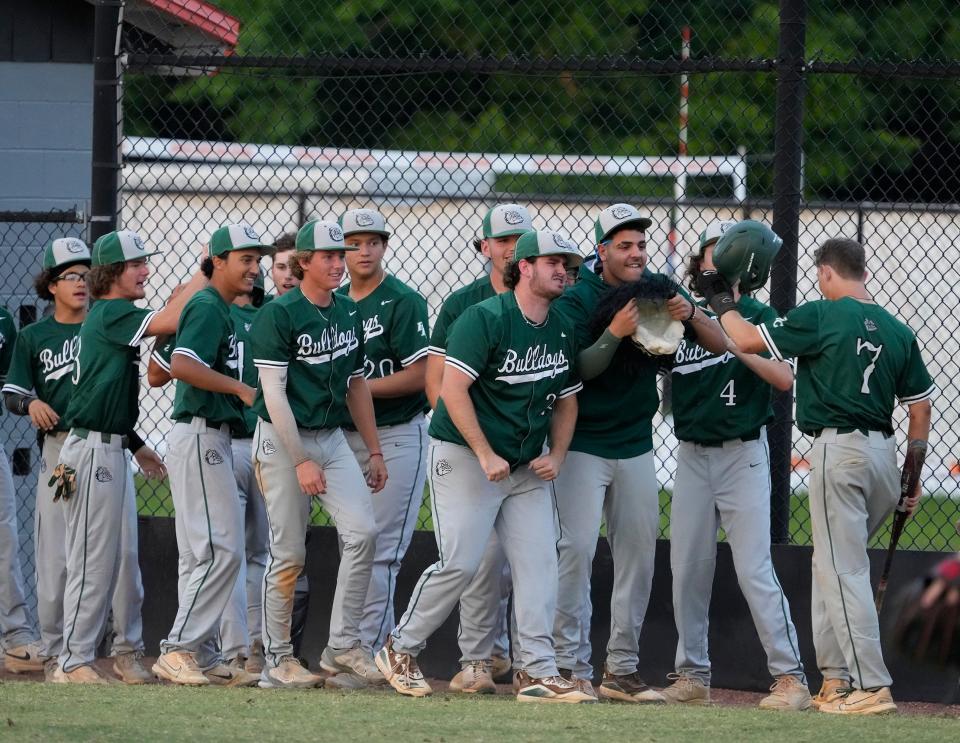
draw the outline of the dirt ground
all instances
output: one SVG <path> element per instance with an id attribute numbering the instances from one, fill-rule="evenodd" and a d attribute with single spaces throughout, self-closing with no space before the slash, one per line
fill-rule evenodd
<path id="1" fill-rule="evenodd" d="M 949 705 L 921 702 L 898 702 L 898 709 L 901 714 L 947 717 L 960 719 L 960 704 Z M 764 695 L 760 693 L 716 688 L 711 688 L 711 697 L 714 705 L 737 707 L 755 706 Z M 43 673 L 12 674 L 6 671 L 5 667 L 0 666 L 0 683 L 32 681 L 38 682 L 43 680 Z M 112 676 L 112 661 L 108 659 L 99 659 L 96 666 L 104 675 Z M 436 693 L 447 692 L 448 680 L 429 679 L 430 683 Z M 498 685 L 498 693 L 508 695 L 513 692 L 509 684 Z M 144 664 L 149 670 L 155 658 L 144 658 Z"/>

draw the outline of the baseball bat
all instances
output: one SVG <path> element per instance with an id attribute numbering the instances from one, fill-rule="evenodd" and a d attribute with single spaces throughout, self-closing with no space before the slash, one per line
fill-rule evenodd
<path id="1" fill-rule="evenodd" d="M 875 604 L 878 615 L 882 606 L 897 545 L 909 515 L 907 511 L 905 501 L 908 496 L 913 493 L 919 482 L 926 451 L 926 442 L 921 446 L 915 446 L 912 441 L 907 451 L 901 476 L 901 491 L 894 515 L 891 531 L 891 536 L 883 567 L 876 591 Z"/>

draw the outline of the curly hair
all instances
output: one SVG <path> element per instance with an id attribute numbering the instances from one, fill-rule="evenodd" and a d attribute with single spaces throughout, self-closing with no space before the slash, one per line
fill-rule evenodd
<path id="1" fill-rule="evenodd" d="M 50 285 L 56 280 L 60 272 L 60 268 L 48 268 L 41 271 L 34 279 L 33 285 L 36 293 L 39 298 L 47 301 L 53 301 L 54 298 L 49 289 Z"/>
<path id="2" fill-rule="evenodd" d="M 109 292 L 117 278 L 123 273 L 126 267 L 126 262 L 119 262 L 103 265 L 93 266 L 87 276 L 87 282 L 91 297 L 95 299 L 101 297 Z"/>
<path id="3" fill-rule="evenodd" d="M 687 262 L 685 273 L 685 277 L 687 278 L 686 285 L 692 292 L 699 293 L 696 284 L 697 279 L 701 273 L 704 256 L 704 251 L 699 251 L 690 256 Z"/>
<path id="4" fill-rule="evenodd" d="M 507 266 L 503 279 L 505 287 L 509 290 L 514 290 L 519 283 L 521 275 L 519 265 L 519 261 L 511 261 Z M 523 259 L 532 262 L 536 259 Z"/>
<path id="5" fill-rule="evenodd" d="M 289 265 L 291 272 L 296 279 L 302 281 L 304 277 L 303 265 L 310 263 L 313 255 L 313 251 L 297 251 L 290 256 Z"/>

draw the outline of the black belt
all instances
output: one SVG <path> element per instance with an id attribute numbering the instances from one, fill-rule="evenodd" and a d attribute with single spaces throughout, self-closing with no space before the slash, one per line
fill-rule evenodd
<path id="1" fill-rule="evenodd" d="M 837 427 L 835 431 L 839 434 L 849 434 L 856 431 L 859 432 L 865 436 L 869 436 L 870 429 L 859 427 Z M 820 437 L 825 429 L 823 428 L 814 430 L 808 434 L 815 438 Z M 885 439 L 889 439 L 894 434 L 888 431 L 876 431 L 882 434 Z"/>
<path id="2" fill-rule="evenodd" d="M 757 431 L 745 434 L 739 437 L 731 437 L 730 439 L 722 440 L 715 440 L 709 441 L 693 442 L 701 446 L 712 448 L 721 448 L 726 441 L 733 441 L 738 440 L 742 442 L 757 441 L 760 437 L 762 431 L 758 430 Z"/>
<path id="3" fill-rule="evenodd" d="M 93 432 L 88 429 L 75 427 L 70 430 L 74 434 L 85 441 L 91 433 L 96 433 L 98 432 Z M 107 444 L 111 443 L 113 434 L 103 432 L 99 432 L 100 439 L 102 443 Z M 122 448 L 128 448 L 129 444 L 128 436 L 122 434 L 120 437 Z"/>

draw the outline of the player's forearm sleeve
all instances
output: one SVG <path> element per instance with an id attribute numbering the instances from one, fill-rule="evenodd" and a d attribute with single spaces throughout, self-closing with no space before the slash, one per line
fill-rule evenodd
<path id="1" fill-rule="evenodd" d="M 309 459 L 303 446 L 299 434 L 297 424 L 286 396 L 286 369 L 281 369 L 262 366 L 257 368 L 260 374 L 260 382 L 266 407 L 272 424 L 293 465 L 296 466 Z"/>
<path id="2" fill-rule="evenodd" d="M 582 380 L 587 380 L 597 377 L 607 369 L 615 354 L 621 340 L 612 334 L 609 329 L 605 329 L 603 333 L 594 344 L 580 352 L 577 357 L 577 372 Z"/>
<path id="3" fill-rule="evenodd" d="M 4 402 L 8 411 L 16 415 L 23 416 L 27 415 L 29 404 L 36 398 L 28 395 L 24 395 L 20 393 L 12 392 L 4 392 Z"/>
<path id="4" fill-rule="evenodd" d="M 131 454 L 135 454 L 145 445 L 145 441 L 141 438 L 137 432 L 131 429 L 127 437 L 127 447 Z"/>

